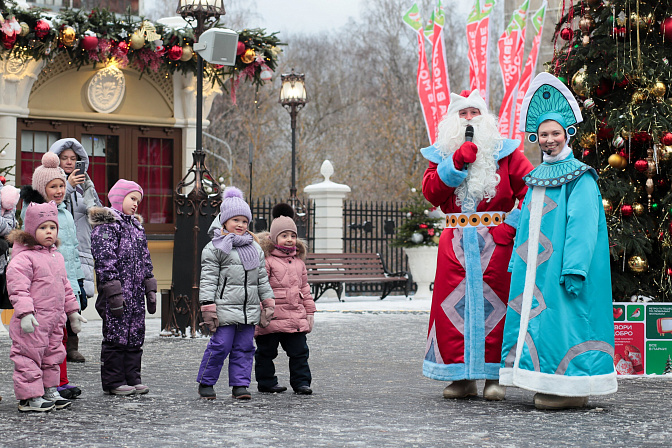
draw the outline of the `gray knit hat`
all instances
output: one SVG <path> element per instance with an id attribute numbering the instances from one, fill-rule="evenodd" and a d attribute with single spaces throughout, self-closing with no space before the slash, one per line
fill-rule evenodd
<path id="1" fill-rule="evenodd" d="M 243 194 L 242 191 L 235 187 L 227 187 L 222 194 L 222 203 L 220 207 L 220 221 L 221 225 L 231 218 L 237 216 L 244 216 L 248 218 L 248 222 L 252 220 L 252 216 L 250 208 L 243 198 Z"/>

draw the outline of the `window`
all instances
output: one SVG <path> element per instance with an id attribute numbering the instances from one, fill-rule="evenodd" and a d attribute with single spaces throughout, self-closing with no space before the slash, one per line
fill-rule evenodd
<path id="1" fill-rule="evenodd" d="M 148 234 L 174 234 L 175 213 L 173 203 L 174 188 L 181 177 L 181 129 L 97 123 L 64 122 L 44 120 L 20 119 L 18 125 L 19 144 L 21 149 L 20 158 L 17 162 L 17 178 L 21 180 L 21 185 L 30 185 L 35 167 L 39 166 L 42 156 L 57 139 L 68 137 L 73 137 L 81 142 L 89 157 L 88 174 L 94 183 L 102 204 L 108 207 L 107 193 L 119 178 L 137 181 L 143 188 L 145 195 L 138 211 L 144 219 L 145 227 Z"/>

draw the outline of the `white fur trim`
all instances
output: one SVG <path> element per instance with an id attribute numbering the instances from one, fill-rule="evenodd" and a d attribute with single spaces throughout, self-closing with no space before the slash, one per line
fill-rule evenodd
<path id="1" fill-rule="evenodd" d="M 470 95 L 466 98 L 460 95 L 453 93 L 450 94 L 450 104 L 446 113 L 447 116 L 469 107 L 473 107 L 479 109 L 482 115 L 488 113 L 487 105 L 477 89 L 472 91 Z"/>
<path id="2" fill-rule="evenodd" d="M 531 391 L 555 395 L 573 397 L 580 396 L 603 395 L 611 394 L 617 392 L 618 386 L 616 372 L 603 375 L 585 376 L 576 376 L 560 375 L 522 370 L 500 369 L 500 385 L 514 386 Z"/>
<path id="3" fill-rule="evenodd" d="M 562 160 L 564 160 L 572 151 L 570 147 L 566 145 L 563 149 L 558 155 L 554 156 L 547 155 L 546 153 L 543 153 L 543 162 L 550 163 L 556 162 Z"/>
<path id="4" fill-rule="evenodd" d="M 520 361 L 529 323 L 529 317 L 532 304 L 534 288 L 536 280 L 540 228 L 545 196 L 545 187 L 534 187 L 532 192 L 530 208 L 530 214 L 528 248 L 525 283 L 521 308 L 521 317 L 514 364 L 513 368 L 514 372 L 514 377 L 520 369 L 519 366 Z"/>

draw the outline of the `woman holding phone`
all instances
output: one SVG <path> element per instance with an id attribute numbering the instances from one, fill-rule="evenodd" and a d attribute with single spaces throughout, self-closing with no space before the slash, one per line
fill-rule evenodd
<path id="1" fill-rule="evenodd" d="M 80 283 L 81 293 L 80 297 L 82 310 L 86 308 L 88 298 L 92 298 L 94 294 L 94 262 L 91 252 L 91 227 L 88 221 L 88 210 L 93 207 L 98 207 L 102 206 L 93 182 L 86 173 L 89 163 L 89 158 L 85 149 L 78 140 L 71 138 L 65 138 L 57 141 L 50 147 L 49 151 L 58 155 L 61 167 L 67 175 L 65 202 L 67 208 L 73 216 L 75 223 L 77 237 L 79 245 L 79 253 L 84 279 Z M 78 352 L 79 339 L 77 335 L 73 334 L 68 329 L 68 337 L 66 345 L 67 361 L 76 362 L 85 362 L 85 358 Z"/>

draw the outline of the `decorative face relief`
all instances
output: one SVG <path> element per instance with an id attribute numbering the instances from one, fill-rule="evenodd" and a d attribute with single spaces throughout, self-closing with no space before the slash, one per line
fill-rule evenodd
<path id="1" fill-rule="evenodd" d="M 98 71 L 91 79 L 87 88 L 87 98 L 90 106 L 96 111 L 100 113 L 112 113 L 118 108 L 124 98 L 125 90 L 125 78 L 123 72 L 116 66 L 111 65 Z"/>

